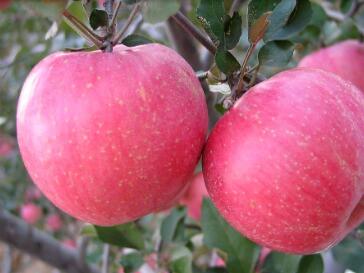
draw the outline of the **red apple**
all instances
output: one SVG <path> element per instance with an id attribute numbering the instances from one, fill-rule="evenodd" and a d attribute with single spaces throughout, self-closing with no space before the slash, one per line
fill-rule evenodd
<path id="1" fill-rule="evenodd" d="M 0 10 L 3 10 L 9 7 L 10 6 L 12 1 L 10 0 L 0 0 Z"/>
<path id="2" fill-rule="evenodd" d="M 57 214 L 50 214 L 46 219 L 46 229 L 50 231 L 55 232 L 61 229 L 63 224 L 61 217 Z"/>
<path id="3" fill-rule="evenodd" d="M 232 226 L 252 240 L 266 247 L 287 253 L 306 254 L 322 251 L 338 242 L 364 219 L 364 96 L 357 88 L 333 74 L 322 70 L 301 68 L 285 71 L 254 87 L 244 95 L 226 115 L 219 121 L 209 137 L 203 156 L 203 171 L 209 195 L 220 212 Z"/>
<path id="4" fill-rule="evenodd" d="M 207 108 L 203 91 L 191 67 L 173 50 L 158 44 L 151 44 L 129 48 L 122 46 L 115 48 L 113 53 L 94 52 L 56 53 L 43 60 L 32 70 L 23 87 L 19 101 L 17 116 L 17 129 L 19 146 L 26 168 L 39 189 L 58 207 L 78 219 L 98 225 L 107 226 L 128 222 L 161 209 L 175 198 L 184 187 L 187 180 L 192 174 L 204 144 L 208 121 Z"/>
<path id="5" fill-rule="evenodd" d="M 355 85 L 364 92 L 364 79 L 363 75 L 364 59 L 364 44 L 354 40 L 346 40 L 348 41 L 341 42 L 329 47 L 322 49 L 310 54 L 301 60 L 299 64 L 300 67 L 306 67 L 319 68 L 336 74 L 344 79 L 351 81 Z"/>
<path id="6" fill-rule="evenodd" d="M 40 207 L 32 203 L 28 203 L 30 204 L 26 204 L 21 207 L 20 214 L 22 219 L 29 224 L 35 224 L 42 216 L 42 211 Z"/>
<path id="7" fill-rule="evenodd" d="M 208 195 L 203 177 L 202 171 L 193 177 L 189 183 L 190 184 L 188 188 L 182 197 L 180 201 L 181 204 L 186 205 L 186 206 L 188 210 L 188 215 L 192 218 L 198 221 L 200 220 L 201 214 L 201 208 L 202 202 L 204 197 Z"/>

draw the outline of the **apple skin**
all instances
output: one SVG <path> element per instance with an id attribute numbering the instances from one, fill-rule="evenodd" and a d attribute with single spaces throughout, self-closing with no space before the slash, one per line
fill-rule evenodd
<path id="1" fill-rule="evenodd" d="M 150 44 L 130 48 L 123 46 L 115 47 L 113 53 L 92 52 L 64 53 L 56 53 L 47 57 L 34 68 L 26 80 L 19 99 L 17 115 L 17 130 L 19 147 L 27 170 L 35 183 L 48 199 L 65 212 L 83 221 L 103 226 L 111 226 L 131 221 L 161 209 L 175 198 L 184 187 L 199 159 L 205 141 L 208 123 L 207 108 L 202 88 L 191 67 L 173 50 L 158 44 Z"/>
<path id="2" fill-rule="evenodd" d="M 46 229 L 53 232 L 59 231 L 62 227 L 63 226 L 63 222 L 61 218 L 58 214 L 52 214 L 48 216 L 47 215 L 46 222 Z"/>
<path id="3" fill-rule="evenodd" d="M 201 217 L 201 210 L 202 202 L 204 197 L 208 197 L 208 192 L 207 192 L 202 172 L 200 172 L 193 177 L 189 183 L 188 189 L 186 191 L 180 200 L 181 204 L 186 206 L 188 210 L 188 215 L 192 218 L 197 221 L 199 221 Z"/>
<path id="4" fill-rule="evenodd" d="M 356 87 L 331 73 L 317 69 L 298 68 L 280 73 L 248 91 L 217 124 L 207 141 L 203 156 L 203 171 L 206 184 L 210 197 L 224 218 L 241 233 L 259 244 L 277 251 L 296 254 L 308 254 L 321 251 L 333 245 L 364 220 L 364 96 Z"/>
<path id="5" fill-rule="evenodd" d="M 28 203 L 30 204 L 26 204 L 21 207 L 20 214 L 22 219 L 29 224 L 35 224 L 42 216 L 42 211 L 40 207 L 32 203 Z"/>
<path id="6" fill-rule="evenodd" d="M 326 48 L 324 48 L 310 54 L 301 60 L 298 67 L 309 67 L 322 69 L 336 74 L 346 80 L 350 81 L 360 89 L 364 92 L 364 79 L 363 75 L 364 59 L 364 44 L 358 41 L 354 40 L 347 40 Z"/>

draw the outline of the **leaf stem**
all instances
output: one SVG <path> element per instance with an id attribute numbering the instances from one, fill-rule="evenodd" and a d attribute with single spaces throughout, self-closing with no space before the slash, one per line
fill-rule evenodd
<path id="1" fill-rule="evenodd" d="M 114 45 L 119 43 L 121 39 L 126 32 L 137 14 L 141 8 L 141 4 L 139 3 L 135 5 L 129 16 L 122 29 L 117 33 L 113 39 L 113 42 L 112 42 Z"/>
<path id="2" fill-rule="evenodd" d="M 244 86 L 244 78 L 246 74 L 247 65 L 250 58 L 253 53 L 256 46 L 256 44 L 255 43 L 251 43 L 244 58 L 242 66 L 240 72 L 240 76 L 236 89 L 236 95 L 238 95 L 242 93 Z"/>
<path id="3" fill-rule="evenodd" d="M 102 42 L 103 38 L 97 35 L 90 29 L 75 17 L 66 10 L 64 10 L 62 15 L 66 18 L 70 24 L 74 27 L 76 31 L 80 32 L 81 35 L 90 42 L 93 43 L 96 47 L 101 48 L 102 46 Z"/>
<path id="4" fill-rule="evenodd" d="M 179 11 L 174 15 L 170 17 L 183 28 L 192 36 L 197 40 L 209 51 L 213 54 L 215 54 L 217 50 L 216 46 L 214 45 L 212 41 L 208 38 L 180 11 Z"/>
<path id="5" fill-rule="evenodd" d="M 122 5 L 122 2 L 119 0 L 117 3 L 116 9 L 115 10 L 113 14 L 113 16 L 111 20 L 109 26 L 110 24 L 110 28 L 111 26 L 115 27 L 116 25 L 117 16 L 119 12 Z"/>

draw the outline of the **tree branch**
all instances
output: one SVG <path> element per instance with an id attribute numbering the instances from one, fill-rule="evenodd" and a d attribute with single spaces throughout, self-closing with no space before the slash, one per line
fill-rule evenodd
<path id="1" fill-rule="evenodd" d="M 2 271 L 0 272 L 5 273 L 11 273 L 12 269 L 12 250 L 11 246 L 6 246 L 6 247 L 3 254 Z"/>
<path id="2" fill-rule="evenodd" d="M 186 17 L 183 13 L 179 11 L 174 15 L 170 17 L 173 20 L 177 23 L 196 39 L 208 50 L 213 54 L 215 54 L 217 49 L 216 48 L 212 41 L 208 38 Z"/>
<path id="3" fill-rule="evenodd" d="M 97 269 L 79 261 L 77 251 L 68 248 L 59 243 L 59 242 L 47 234 L 30 226 L 16 217 L 6 212 L 0 208 L 0 240 L 47 263 L 52 266 L 68 273 L 100 273 Z"/>
<path id="4" fill-rule="evenodd" d="M 123 27 L 115 36 L 113 40 L 113 44 L 115 45 L 119 43 L 133 21 L 135 17 L 139 11 L 141 7 L 141 4 L 139 3 L 135 5 Z"/>

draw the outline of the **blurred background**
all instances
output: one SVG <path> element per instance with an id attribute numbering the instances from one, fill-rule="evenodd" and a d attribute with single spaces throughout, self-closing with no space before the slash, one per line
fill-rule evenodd
<path id="1" fill-rule="evenodd" d="M 16 140 L 16 127 L 15 120 L 17 99 L 25 78 L 35 64 L 51 53 L 62 50 L 86 47 L 85 40 L 72 30 L 62 19 L 61 13 L 64 3 L 60 1 L 40 1 L 13 1 L 8 5 L 4 1 L 0 1 L 0 7 L 4 5 L 0 13 L 0 208 L 20 218 L 30 225 L 44 232 L 67 248 L 80 255 L 80 259 L 101 268 L 105 261 L 105 251 L 109 256 L 109 272 L 119 272 L 121 255 L 129 253 L 127 249 L 108 249 L 105 244 L 93 236 L 93 230 L 64 214 L 47 201 L 33 184 L 27 174 L 20 157 Z M 189 17 L 191 21 L 198 25 L 195 12 L 199 0 L 184 0 L 180 1 L 155 0 L 143 12 L 144 16 L 139 14 L 129 29 L 129 33 L 137 33 L 152 40 L 176 49 L 193 67 L 198 72 L 208 71 L 213 66 L 213 59 L 207 51 L 187 35 L 169 16 L 180 9 Z M 274 67 L 263 66 L 261 72 L 262 76 L 269 77 L 281 70 L 295 65 L 301 57 L 315 49 L 346 39 L 362 39 L 364 31 L 364 10 L 357 11 L 354 16 L 347 17 L 343 15 L 350 7 L 353 1 L 341 1 L 313 1 L 314 15 L 308 27 L 291 39 L 297 43 L 293 57 L 289 62 Z M 349 272 L 364 273 L 364 249 L 358 240 L 349 237 L 340 247 L 333 251 L 325 254 L 326 273 Z M 10 246 L 0 242 L 0 273 L 54 273 L 60 271 Z M 130 271 L 153 272 L 156 262 L 155 254 L 151 251 L 150 255 L 142 257 L 136 256 L 121 263 Z M 218 88 L 216 92 L 206 92 L 212 126 L 221 115 L 218 106 L 224 96 L 224 90 Z M 147 216 L 141 222 L 145 230 L 152 236 L 164 216 Z M 87 24 L 87 15 L 82 7 L 82 1 L 75 1 L 67 8 L 72 14 Z M 239 45 L 234 51 L 234 55 L 241 61 L 248 44 L 246 26 Z M 226 7 L 239 9 L 243 17 L 246 10 L 246 1 L 227 1 Z M 208 263 L 219 263 L 218 254 L 210 251 L 206 257 Z M 119 19 L 121 26 L 130 12 L 130 7 L 125 7 L 120 12 Z M 98 5 L 95 0 L 94 7 Z M 201 263 L 207 262 L 202 259 Z"/>

